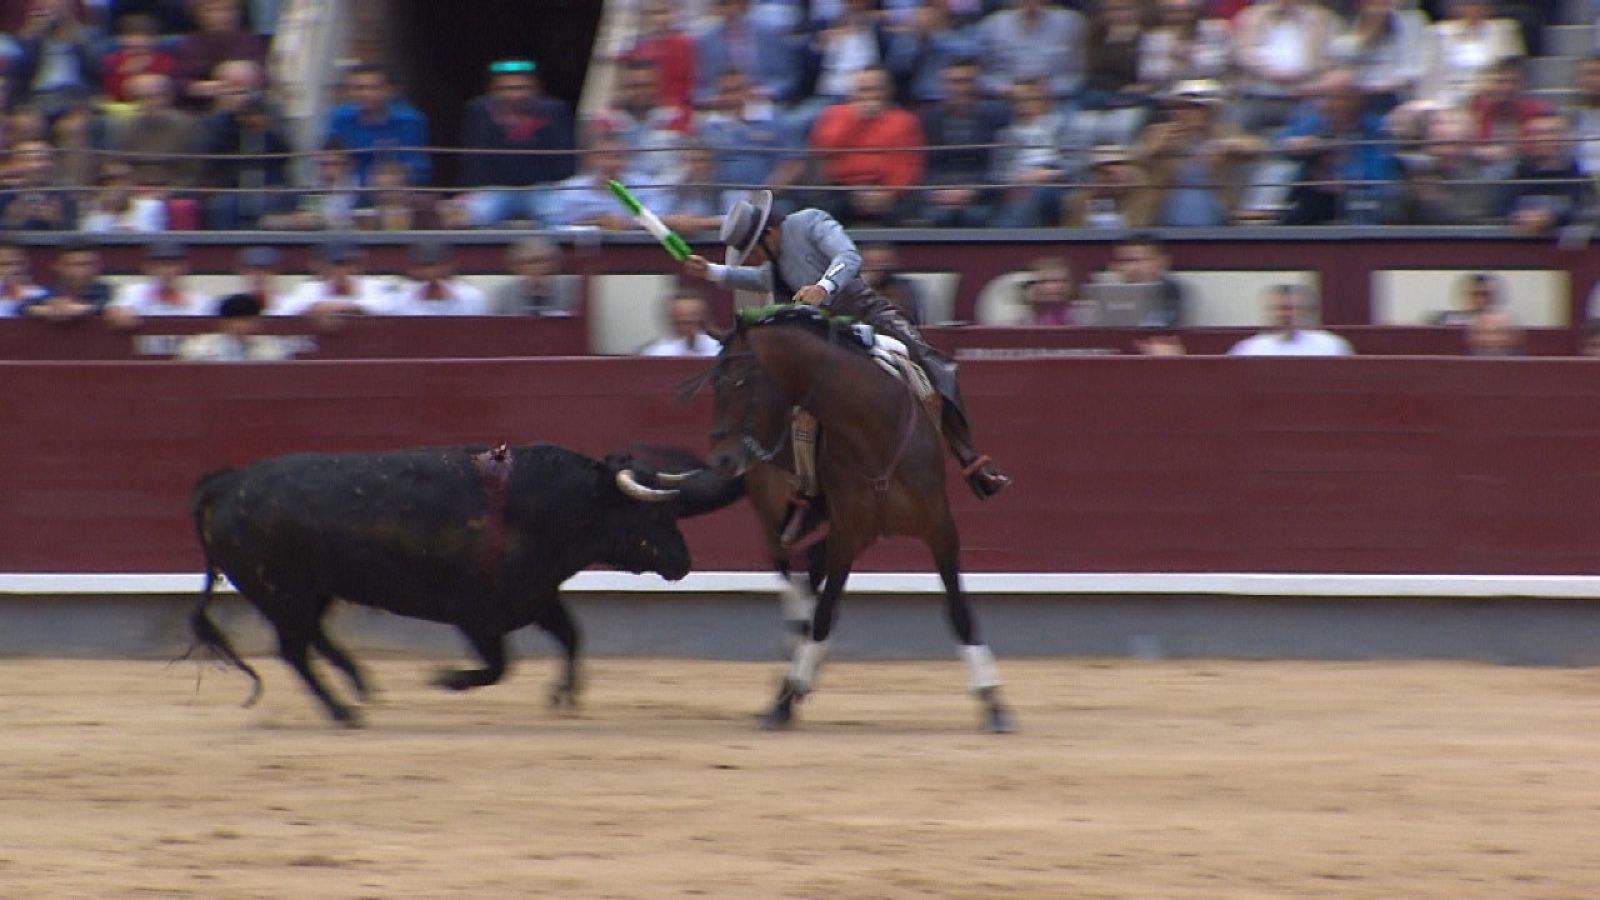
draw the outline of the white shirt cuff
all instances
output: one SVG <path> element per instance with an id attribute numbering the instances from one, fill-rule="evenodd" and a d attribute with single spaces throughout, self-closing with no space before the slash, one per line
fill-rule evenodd
<path id="1" fill-rule="evenodd" d="M 825 277 L 816 282 L 816 285 L 822 288 L 826 293 L 830 295 L 836 291 L 837 285 L 830 279 Z"/>
<path id="2" fill-rule="evenodd" d="M 707 263 L 707 277 L 713 283 L 720 284 L 724 282 L 728 275 L 729 266 L 713 263 Z"/>

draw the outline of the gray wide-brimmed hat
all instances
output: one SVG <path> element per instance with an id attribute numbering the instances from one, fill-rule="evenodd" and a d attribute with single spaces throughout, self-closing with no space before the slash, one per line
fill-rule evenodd
<path id="1" fill-rule="evenodd" d="M 719 236 L 721 242 L 727 246 L 726 265 L 733 266 L 741 265 L 765 230 L 770 217 L 774 198 L 770 190 L 752 191 L 748 197 L 735 202 L 723 219 Z"/>

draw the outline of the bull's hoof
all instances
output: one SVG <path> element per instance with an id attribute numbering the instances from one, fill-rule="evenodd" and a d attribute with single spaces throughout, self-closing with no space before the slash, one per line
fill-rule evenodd
<path id="1" fill-rule="evenodd" d="M 578 689 L 576 685 L 564 682 L 559 682 L 551 686 L 549 694 L 549 704 L 553 709 L 570 713 L 575 712 L 578 706 Z"/>
<path id="2" fill-rule="evenodd" d="M 431 682 L 434 686 L 454 691 L 465 691 L 479 686 L 483 683 L 475 670 L 451 669 L 441 669 L 435 673 Z"/>

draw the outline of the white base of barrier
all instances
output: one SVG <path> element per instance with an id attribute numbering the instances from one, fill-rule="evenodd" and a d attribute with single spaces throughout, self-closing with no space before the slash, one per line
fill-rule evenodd
<path id="1" fill-rule="evenodd" d="M 1195 595 L 1345 597 L 1424 597 L 1467 598 L 1514 597 L 1589 599 L 1600 598 L 1600 576 L 1283 574 L 1263 573 L 970 573 L 963 576 L 964 587 L 970 594 Z M 39 595 L 197 594 L 203 585 L 200 573 L 0 573 L 0 594 Z M 775 574 L 759 572 L 696 572 L 675 583 L 656 576 L 606 571 L 584 571 L 569 579 L 563 590 L 582 593 L 745 593 L 775 591 L 781 585 Z M 942 591 L 935 573 L 860 572 L 852 574 L 848 588 L 853 593 L 920 594 Z"/>

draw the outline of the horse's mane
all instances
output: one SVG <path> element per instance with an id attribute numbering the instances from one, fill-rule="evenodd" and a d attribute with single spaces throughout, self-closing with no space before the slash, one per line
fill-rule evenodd
<path id="1" fill-rule="evenodd" d="M 862 352 L 869 348 L 856 331 L 857 320 L 853 317 L 838 315 L 821 308 L 805 304 L 774 304 L 766 306 L 742 309 L 737 314 L 738 326 L 747 329 L 785 327 L 806 329 L 830 342 Z"/>
<path id="2" fill-rule="evenodd" d="M 721 338 L 724 350 L 707 370 L 674 386 L 681 399 L 687 401 L 722 370 L 730 358 L 727 347 L 736 334 L 750 330 L 770 328 L 790 328 L 806 330 L 832 345 L 847 348 L 853 352 L 865 354 L 869 348 L 856 328 L 857 321 L 854 317 L 839 315 L 808 304 L 788 303 L 744 308 L 736 311 L 734 328 Z M 732 354 L 748 356 L 749 352 Z"/>

